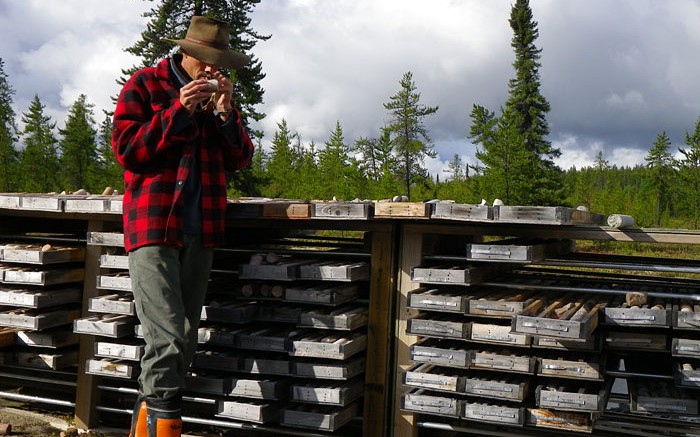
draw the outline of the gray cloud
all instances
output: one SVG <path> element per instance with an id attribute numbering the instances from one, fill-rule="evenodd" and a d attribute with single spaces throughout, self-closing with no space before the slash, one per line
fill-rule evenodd
<path id="1" fill-rule="evenodd" d="M 511 0 L 439 0 L 432 2 L 413 0 L 289 0 L 259 3 L 253 14 L 252 28 L 263 34 L 272 34 L 271 40 L 257 44 L 254 54 L 263 62 L 265 103 L 261 109 L 269 115 L 260 125 L 269 141 L 282 118 L 308 142 L 324 143 L 339 120 L 347 142 L 363 136 L 376 136 L 389 116 L 382 105 L 400 89 L 399 81 L 404 73 L 411 70 L 423 104 L 441 108 L 425 121 L 440 157 L 425 164 L 435 174 L 456 154 L 473 163 L 474 148 L 467 140 L 472 104 L 479 104 L 497 112 L 506 101 L 508 80 L 513 76 L 512 32 L 508 24 Z M 692 130 L 700 112 L 700 93 L 696 92 L 700 68 L 700 59 L 695 54 L 700 38 L 700 3 L 693 0 L 589 0 L 585 1 L 531 0 L 531 7 L 541 35 L 535 44 L 542 49 L 541 90 L 553 107 L 547 118 L 551 125 L 550 141 L 562 150 L 561 167 L 589 165 L 600 150 L 614 165 L 640 164 L 658 134 L 665 129 L 675 146 L 682 146 L 684 131 Z M 122 50 L 137 40 L 146 23 L 141 14 L 153 4 L 131 0 L 100 2 L 88 0 L 64 0 L 60 2 L 0 0 L 0 50 L 11 85 L 16 89 L 15 104 L 18 113 L 24 112 L 36 92 L 61 127 L 68 107 L 83 92 L 95 106 L 99 122 L 102 109 L 111 109 L 111 97 L 119 91 L 115 81 L 122 69 L 136 62 Z"/>

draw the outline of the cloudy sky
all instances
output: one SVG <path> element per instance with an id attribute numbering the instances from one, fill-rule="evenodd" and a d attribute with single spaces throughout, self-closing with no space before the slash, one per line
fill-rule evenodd
<path id="1" fill-rule="evenodd" d="M 432 174 L 439 172 L 456 154 L 473 164 L 474 147 L 468 141 L 471 105 L 478 104 L 498 113 L 507 98 L 507 82 L 513 75 L 512 29 L 507 25 L 513 0 L 266 0 L 257 6 L 252 17 L 252 28 L 272 38 L 257 45 L 253 54 L 263 62 L 265 102 L 261 109 L 268 116 L 261 124 L 268 142 L 282 118 L 306 142 L 324 143 L 339 120 L 348 144 L 360 137 L 376 137 L 389 116 L 382 104 L 399 91 L 402 75 L 410 70 L 424 105 L 439 106 L 438 112 L 424 120 L 440 158 L 426 163 Z M 700 0 L 529 0 L 540 34 L 536 44 L 542 51 L 540 75 L 542 94 L 550 101 L 550 141 L 564 153 L 558 163 L 562 168 L 590 165 L 600 150 L 611 164 L 630 165 L 641 163 L 658 134 L 665 130 L 673 142 L 672 150 L 682 147 L 685 131 L 693 131 L 700 112 Z M 23 114 L 36 93 L 59 128 L 64 126 L 67 108 L 83 93 L 94 106 L 98 123 L 103 120 L 102 109 L 111 110 L 121 69 L 137 62 L 122 50 L 137 41 L 146 23 L 140 14 L 154 5 L 144 0 L 0 0 L 0 56 L 14 94 L 15 112 Z"/>

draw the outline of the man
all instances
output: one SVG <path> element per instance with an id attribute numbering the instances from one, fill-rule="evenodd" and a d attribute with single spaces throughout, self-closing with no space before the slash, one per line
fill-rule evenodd
<path id="1" fill-rule="evenodd" d="M 225 224 L 226 190 L 225 172 L 245 167 L 251 160 L 254 146 L 241 123 L 240 115 L 233 105 L 231 81 L 218 68 L 236 69 L 248 64 L 250 58 L 229 48 L 229 35 L 226 24 L 206 17 L 194 16 L 184 39 L 166 41 L 179 45 L 181 52 L 159 62 L 157 66 L 138 70 L 125 84 L 119 96 L 115 112 L 112 145 L 117 160 L 124 169 L 123 225 L 126 250 L 129 254 L 129 268 L 136 309 L 146 342 L 139 379 L 139 392 L 132 419 L 130 437 L 172 437 L 181 435 L 181 393 L 186 372 L 196 351 L 197 331 L 211 267 L 214 246 L 223 242 Z"/>

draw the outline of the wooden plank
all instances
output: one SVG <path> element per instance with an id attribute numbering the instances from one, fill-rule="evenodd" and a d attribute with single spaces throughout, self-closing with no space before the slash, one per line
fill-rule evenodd
<path id="1" fill-rule="evenodd" d="M 225 326 L 213 325 L 215 326 L 210 326 L 200 327 L 198 330 L 198 344 L 204 344 L 222 346 L 235 346 L 237 343 L 237 338 L 240 333 L 245 331 L 243 328 L 232 328 Z"/>
<path id="2" fill-rule="evenodd" d="M 429 218 L 431 209 L 430 204 L 414 202 L 374 202 L 374 216 L 377 218 L 396 218 L 400 217 L 413 218 Z"/>
<path id="3" fill-rule="evenodd" d="M 309 327 L 319 329 L 346 330 L 353 330 L 361 327 L 367 325 L 369 313 L 368 308 L 363 305 L 347 305 L 339 307 L 320 308 L 303 311 L 300 316 L 299 327 Z"/>
<path id="4" fill-rule="evenodd" d="M 684 360 L 684 361 L 676 363 L 674 371 L 674 380 L 677 385 L 684 387 L 695 388 L 695 389 L 700 388 L 700 367 L 697 362 L 690 360 Z"/>
<path id="5" fill-rule="evenodd" d="M 416 266 L 411 270 L 411 281 L 427 284 L 447 284 L 470 285 L 478 284 L 492 278 L 505 272 L 504 266 L 495 264 L 475 265 L 447 265 L 425 266 Z"/>
<path id="6" fill-rule="evenodd" d="M 132 361 L 140 361 L 144 351 L 145 346 L 142 342 L 128 341 L 118 343 L 110 341 L 96 341 L 95 346 L 94 353 L 96 357 L 111 358 Z"/>
<path id="7" fill-rule="evenodd" d="M 63 200 L 57 195 L 24 194 L 20 198 L 20 209 L 26 210 L 47 211 L 52 211 L 57 212 L 63 210 Z"/>
<path id="8" fill-rule="evenodd" d="M 551 408 L 556 410 L 595 413 L 602 413 L 605 407 L 607 400 L 607 389 L 600 384 L 582 384 L 577 380 L 575 384 L 570 381 L 552 380 L 546 384 L 542 384 L 537 387 L 535 391 L 535 399 L 537 407 L 547 409 Z"/>
<path id="9" fill-rule="evenodd" d="M 43 265 L 50 264 L 70 262 L 80 262 L 85 260 L 85 249 L 81 247 L 75 247 L 47 244 L 40 245 L 36 244 L 21 244 L 13 243 L 4 245 L 3 256 L 4 261 L 10 263 L 39 264 Z"/>
<path id="10" fill-rule="evenodd" d="M 369 279 L 370 265 L 365 262 L 358 262 L 336 261 L 328 260 L 330 261 L 323 261 L 307 263 L 299 266 L 299 279 L 306 280 L 336 281 L 349 282 Z"/>
<path id="11" fill-rule="evenodd" d="M 64 211 L 68 212 L 85 213 L 107 213 L 122 214 L 122 206 L 123 196 L 119 195 L 73 195 L 64 197 Z"/>
<path id="12" fill-rule="evenodd" d="M 133 300 L 133 294 L 129 292 L 121 292 L 123 293 L 118 293 L 103 295 L 89 299 L 89 311 L 94 313 L 115 314 L 136 316 L 135 304 Z"/>
<path id="13" fill-rule="evenodd" d="M 97 288 L 105 290 L 109 290 L 132 291 L 131 279 L 128 272 L 119 272 L 117 273 L 105 274 L 97 276 Z"/>
<path id="14" fill-rule="evenodd" d="M 525 420 L 526 414 L 525 408 L 521 407 L 500 405 L 496 405 L 485 403 L 479 403 L 464 401 L 463 404 L 462 418 L 479 422 L 496 423 L 500 423 L 514 425 L 523 425 Z"/>
<path id="15" fill-rule="evenodd" d="M 606 216 L 601 214 L 593 213 L 588 211 L 563 207 L 531 206 L 494 206 L 494 220 L 501 222 L 518 223 L 550 224 L 553 225 L 602 225 Z"/>
<path id="16" fill-rule="evenodd" d="M 136 317 L 127 315 L 104 314 L 85 317 L 78 319 L 74 321 L 74 332 L 81 334 L 85 334 L 110 337 L 115 338 L 121 338 L 133 334 L 134 327 L 137 321 Z"/>
<path id="17" fill-rule="evenodd" d="M 128 269 L 128 255 L 102 254 L 100 257 L 100 268 L 119 269 Z"/>
<path id="18" fill-rule="evenodd" d="M 115 378 L 130 379 L 135 379 L 139 372 L 137 366 L 132 362 L 128 361 L 124 361 L 106 358 L 101 359 L 87 359 L 85 372 L 90 375 L 103 376 L 107 376 Z"/>
<path id="19" fill-rule="evenodd" d="M 80 309 L 66 308 L 60 308 L 47 311 L 34 309 L 16 309 L 0 312 L 0 326 L 11 327 L 32 330 L 43 330 L 51 328 L 70 324 L 81 315 Z"/>
<path id="20" fill-rule="evenodd" d="M 335 285 L 327 284 L 316 284 L 310 283 L 306 284 L 300 284 L 297 286 L 286 287 L 284 301 L 322 305 L 341 305 L 356 299 L 358 292 L 358 286 L 354 284 L 339 284 Z"/>
<path id="21" fill-rule="evenodd" d="M 309 357 L 344 360 L 365 350 L 366 348 L 367 335 L 360 332 L 341 333 L 335 332 L 322 332 L 310 330 L 297 335 L 292 341 L 290 355 L 297 357 Z"/>
<path id="22" fill-rule="evenodd" d="M 468 243 L 466 249 L 466 256 L 468 261 L 491 261 L 527 263 L 532 263 L 541 261 L 548 257 L 564 255 L 575 249 L 575 245 L 572 240 L 548 240 L 515 238 L 517 239 L 508 239 L 491 241 L 486 243 Z"/>
<path id="23" fill-rule="evenodd" d="M 72 196 L 64 199 L 64 210 L 67 212 L 75 212 L 84 213 L 91 212 L 95 213 L 108 212 L 110 211 L 110 201 L 104 196 Z"/>
<path id="24" fill-rule="evenodd" d="M 359 409 L 356 402 L 348 406 L 339 407 L 329 406 L 302 405 L 286 407 L 281 410 L 281 414 L 280 423 L 286 426 L 334 432 L 345 425 L 357 415 Z"/>
<path id="25" fill-rule="evenodd" d="M 562 350 L 599 351 L 601 348 L 601 344 L 600 337 L 595 334 L 592 334 L 582 341 L 578 340 L 569 340 L 558 338 L 535 336 L 532 340 L 532 344 L 533 348 L 558 349 Z"/>
<path id="26" fill-rule="evenodd" d="M 464 387 L 463 392 L 471 396 L 476 396 L 482 398 L 511 401 L 516 401 L 523 402 L 529 393 L 530 385 L 530 380 L 516 375 L 509 375 L 489 374 L 489 372 L 474 373 L 470 372 L 465 378 Z"/>
<path id="27" fill-rule="evenodd" d="M 624 296 L 621 296 L 614 299 L 603 309 L 604 323 L 611 325 L 622 326 L 657 327 L 670 327 L 673 323 L 673 310 L 671 302 L 666 302 L 662 299 L 650 298 L 648 303 L 641 307 L 635 306 L 631 307 L 626 304 Z"/>
<path id="28" fill-rule="evenodd" d="M 88 373 L 96 339 L 93 335 L 80 335 L 78 367 L 77 376 L 77 385 L 80 389 L 76 390 L 75 409 L 75 420 L 76 426 L 82 429 L 91 429 L 98 425 L 99 418 L 96 407 L 99 403 L 100 392 L 97 388 L 97 381 L 101 377 Z M 96 280 L 97 272 L 99 272 L 99 257 L 102 253 L 103 246 L 90 244 L 91 235 L 102 234 L 111 227 L 108 223 L 94 219 L 90 219 L 87 228 L 88 244 L 86 248 L 85 265 L 86 274 L 83 283 L 83 298 L 81 314 L 88 314 L 89 299 L 98 295 Z M 115 234 L 120 236 L 119 241 L 123 247 L 123 237 L 121 233 Z"/>
<path id="29" fill-rule="evenodd" d="M 517 292 L 510 290 L 496 290 L 488 289 L 479 293 L 473 298 L 469 300 L 467 313 L 471 315 L 511 319 L 515 315 L 519 314 L 527 307 L 537 299 L 542 299 L 544 296 L 536 294 L 535 290 L 525 290 Z"/>
<path id="30" fill-rule="evenodd" d="M 345 220 L 354 219 L 365 220 L 369 218 L 371 213 L 372 203 L 368 202 L 312 202 L 312 218 L 317 219 Z"/>
<path id="31" fill-rule="evenodd" d="M 231 377 L 231 390 L 226 395 L 243 398 L 249 398 L 265 400 L 279 400 L 288 398 L 289 387 L 286 381 L 287 380 L 253 376 L 249 377 Z"/>
<path id="32" fill-rule="evenodd" d="M 473 350 L 471 354 L 469 365 L 470 368 L 484 370 L 493 370 L 507 372 L 511 372 L 531 374 L 535 374 L 536 361 L 536 357 L 524 355 L 519 352 L 508 350 Z"/>
<path id="33" fill-rule="evenodd" d="M 88 230 L 87 239 L 87 245 L 107 246 L 120 247 L 124 247 L 124 237 L 123 233 L 119 232 L 90 231 L 89 231 Z"/>
<path id="34" fill-rule="evenodd" d="M 696 302 L 683 299 L 673 306 L 673 321 L 672 325 L 674 328 L 696 330 L 700 329 L 700 305 Z"/>
<path id="35" fill-rule="evenodd" d="M 455 370 L 438 366 L 431 364 L 419 364 L 403 373 L 403 383 L 408 386 L 422 388 L 428 390 L 432 390 L 452 392 L 464 392 L 466 377 L 462 374 Z"/>
<path id="36" fill-rule="evenodd" d="M 348 380 L 365 372 L 366 357 L 358 356 L 345 361 L 332 362 L 310 359 L 296 359 L 291 362 L 292 370 L 292 374 L 297 377 L 339 380 Z M 365 376 L 365 385 L 367 385 L 367 380 L 371 377 L 368 372 Z"/>
<path id="37" fill-rule="evenodd" d="M 431 339 L 424 339 L 422 341 L 412 344 L 407 354 L 411 362 L 424 363 L 430 363 L 450 367 L 465 368 L 469 367 L 472 351 L 466 347 L 463 343 L 453 343 L 446 341 Z"/>
<path id="38" fill-rule="evenodd" d="M 394 377 L 394 341 L 393 334 L 396 322 L 394 312 L 397 307 L 397 297 L 396 288 L 398 245 L 397 231 L 391 223 L 378 230 L 372 231 L 369 235 L 371 246 L 368 313 L 366 357 L 366 367 L 372 371 L 365 373 L 365 390 L 363 398 L 363 419 L 362 424 L 363 436 L 383 437 L 391 433 L 393 392 L 392 378 Z M 353 358 L 347 362 L 347 369 L 341 376 L 350 379 L 362 366 L 362 362 Z"/>
<path id="39" fill-rule="evenodd" d="M 471 326 L 471 334 L 469 338 L 475 342 L 484 343 L 501 344 L 515 346 L 528 347 L 531 343 L 531 336 L 526 334 L 512 333 L 510 325 L 501 325 L 473 322 Z"/>
<path id="40" fill-rule="evenodd" d="M 72 303 L 77 303 L 81 302 L 82 294 L 82 290 L 70 287 L 64 288 L 52 288 L 48 289 L 43 287 L 27 286 L 20 287 L 16 286 L 0 286 L 0 305 L 5 305 L 29 308 L 47 308 Z"/>
<path id="41" fill-rule="evenodd" d="M 468 339 L 471 334 L 471 323 L 458 316 L 443 314 L 429 314 L 425 313 L 413 318 L 407 321 L 407 333 L 419 336 L 454 339 Z"/>
<path id="42" fill-rule="evenodd" d="M 20 195 L 15 193 L 0 193 L 0 208 L 9 209 L 20 209 Z"/>
<path id="43" fill-rule="evenodd" d="M 696 339 L 677 338 L 673 338 L 672 343 L 671 351 L 673 356 L 680 357 L 700 358 L 700 340 Z"/>
<path id="44" fill-rule="evenodd" d="M 543 300 L 537 300 L 533 302 L 519 314 L 512 319 L 512 330 L 519 333 L 573 340 L 586 340 L 599 324 L 599 312 L 607 305 L 607 298 L 603 296 L 588 296 L 574 293 L 556 297 L 551 301 Z"/>
<path id="45" fill-rule="evenodd" d="M 261 213 L 262 217 L 271 218 L 298 219 L 307 219 L 311 217 L 311 209 L 310 205 L 306 203 L 276 201 L 274 202 L 266 202 L 261 205 Z"/>
<path id="46" fill-rule="evenodd" d="M 289 386 L 290 394 L 289 399 L 292 401 L 312 404 L 327 405 L 346 406 L 362 397 L 364 389 L 364 382 L 362 377 L 346 381 L 313 381 L 294 383 Z"/>
<path id="47" fill-rule="evenodd" d="M 407 298 L 407 306 L 413 309 L 431 311 L 463 314 L 467 312 L 468 303 L 472 297 L 461 290 L 446 290 L 434 288 L 422 287 L 409 292 Z"/>
<path id="48" fill-rule="evenodd" d="M 430 218 L 451 220 L 470 221 L 488 221 L 493 220 L 493 211 L 492 206 L 475 204 L 464 204 L 443 202 L 439 202 L 433 205 L 435 206 Z"/>
<path id="49" fill-rule="evenodd" d="M 79 343 L 79 336 L 71 331 L 66 329 L 64 326 L 60 328 L 40 331 L 18 331 L 16 335 L 16 341 L 18 345 L 46 348 L 63 348 L 76 345 Z"/>
<path id="50" fill-rule="evenodd" d="M 49 353 L 43 353 L 19 351 L 14 351 L 14 363 L 21 367 L 26 367 L 49 370 L 58 370 L 77 365 L 78 355 L 78 351 L 76 350 L 60 352 L 56 351 Z"/>
<path id="51" fill-rule="evenodd" d="M 537 357 L 538 365 L 538 375 L 562 378 L 566 378 L 601 381 L 604 379 L 605 366 L 599 362 L 597 357 L 590 357 L 586 356 L 581 358 L 571 357 L 551 356 L 553 357 Z"/>
<path id="52" fill-rule="evenodd" d="M 280 415 L 280 409 L 279 405 L 269 401 L 241 400 L 217 400 L 217 412 L 216 416 L 231 419 L 262 424 L 270 422 L 278 422 Z"/>
<path id="53" fill-rule="evenodd" d="M 3 283 L 10 284 L 15 284 L 38 285 L 45 286 L 61 284 L 65 284 L 82 281 L 84 277 L 84 268 L 57 268 L 11 267 L 9 268 L 3 268 L 4 272 Z"/>
<path id="54" fill-rule="evenodd" d="M 418 389 L 403 394 L 401 398 L 401 409 L 410 412 L 456 418 L 459 418 L 462 408 L 462 401 L 453 397 L 428 391 L 422 389 Z"/>

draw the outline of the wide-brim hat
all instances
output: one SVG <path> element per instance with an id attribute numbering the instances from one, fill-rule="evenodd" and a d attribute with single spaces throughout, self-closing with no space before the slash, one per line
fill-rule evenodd
<path id="1" fill-rule="evenodd" d="M 249 56 L 231 49 L 229 45 L 229 34 L 226 23 L 208 17 L 200 16 L 193 16 L 184 39 L 170 39 L 164 38 L 163 40 L 180 46 L 186 53 L 205 63 L 228 69 L 236 69 L 246 65 L 252 60 Z"/>

